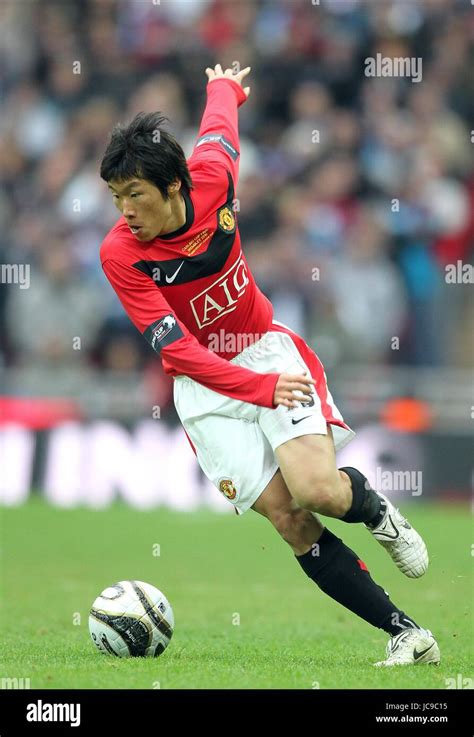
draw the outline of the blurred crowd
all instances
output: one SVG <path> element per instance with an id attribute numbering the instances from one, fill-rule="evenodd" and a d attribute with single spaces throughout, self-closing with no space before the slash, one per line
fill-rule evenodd
<path id="1" fill-rule="evenodd" d="M 97 168 L 114 123 L 131 119 L 139 111 L 161 110 L 170 120 L 169 127 L 190 155 L 205 102 L 206 66 L 251 65 L 251 96 L 240 110 L 241 155 L 237 210 L 243 246 L 260 287 L 274 303 L 275 317 L 304 335 L 328 368 L 348 363 L 467 366 L 474 325 L 473 301 L 466 284 L 446 284 L 445 265 L 472 262 L 474 220 L 472 39 L 474 35 L 474 14 L 468 0 L 213 0 L 1 0 L 0 5 L 0 264 L 31 264 L 30 286 L 0 285 L 0 361 L 6 366 L 89 367 L 117 372 L 144 371 L 161 387 L 160 364 L 127 318 L 102 273 L 98 253 L 103 236 L 119 217 Z M 422 79 L 365 76 L 365 59 L 376 56 L 422 58 Z"/>

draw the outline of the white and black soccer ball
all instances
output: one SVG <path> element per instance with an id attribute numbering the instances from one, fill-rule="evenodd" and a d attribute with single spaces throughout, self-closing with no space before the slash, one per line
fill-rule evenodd
<path id="1" fill-rule="evenodd" d="M 89 615 L 89 630 L 93 641 L 101 652 L 120 657 L 155 657 L 161 655 L 170 642 L 174 628 L 174 615 L 171 605 L 162 592 L 150 584 L 139 581 L 121 581 L 105 589 L 94 601 Z"/>

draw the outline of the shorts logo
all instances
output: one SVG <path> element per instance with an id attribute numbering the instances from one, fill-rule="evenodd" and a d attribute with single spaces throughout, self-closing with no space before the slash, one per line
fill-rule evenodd
<path id="1" fill-rule="evenodd" d="M 167 315 L 161 320 L 153 330 L 152 346 L 155 350 L 155 342 L 161 343 L 167 335 L 171 332 L 172 328 L 176 325 L 176 320 L 173 315 Z"/>
<path id="2" fill-rule="evenodd" d="M 236 495 L 237 495 L 237 491 L 231 479 L 221 479 L 219 483 L 219 488 L 220 492 L 224 494 L 227 499 L 231 500 L 235 499 Z"/>
<path id="3" fill-rule="evenodd" d="M 226 205 L 218 210 L 218 224 L 220 229 L 227 233 L 232 233 L 235 229 L 235 218 L 233 213 L 230 207 Z"/>
<path id="4" fill-rule="evenodd" d="M 190 305 L 195 317 L 197 325 L 201 329 L 211 324 L 226 314 L 236 309 L 239 297 L 243 295 L 250 280 L 247 274 L 246 266 L 241 254 L 232 267 L 204 290 L 190 301 Z"/>

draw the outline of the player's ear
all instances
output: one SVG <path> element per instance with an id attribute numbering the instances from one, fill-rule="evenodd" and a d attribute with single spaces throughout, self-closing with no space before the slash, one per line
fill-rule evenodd
<path id="1" fill-rule="evenodd" d="M 179 191 L 181 187 L 181 180 L 177 179 L 169 185 L 168 186 L 168 192 L 169 196 L 173 196 L 177 194 Z"/>

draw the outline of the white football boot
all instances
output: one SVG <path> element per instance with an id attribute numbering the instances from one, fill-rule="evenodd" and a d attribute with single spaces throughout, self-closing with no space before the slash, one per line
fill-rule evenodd
<path id="1" fill-rule="evenodd" d="M 428 664 L 439 665 L 440 661 L 440 651 L 437 643 L 430 630 L 410 628 L 391 638 L 386 648 L 387 659 L 373 664 L 378 667 L 401 665 L 411 665 Z"/>
<path id="2" fill-rule="evenodd" d="M 386 505 L 386 512 L 382 520 L 377 527 L 373 528 L 365 525 L 374 537 L 387 551 L 397 566 L 408 578 L 419 578 L 426 572 L 429 562 L 429 558 L 426 546 L 422 538 L 411 526 L 406 519 L 382 493 L 376 492 L 384 501 Z"/>

